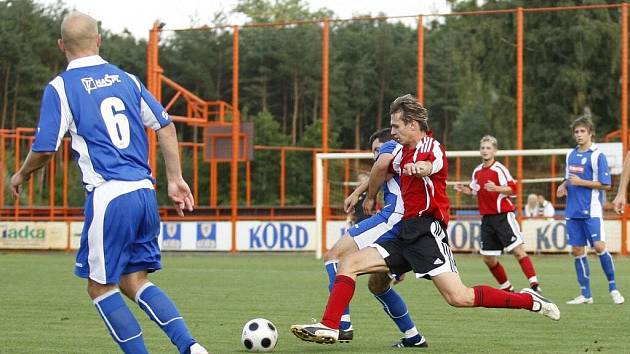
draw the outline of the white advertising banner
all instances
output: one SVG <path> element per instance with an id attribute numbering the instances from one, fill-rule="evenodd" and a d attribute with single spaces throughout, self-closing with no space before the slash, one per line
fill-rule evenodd
<path id="1" fill-rule="evenodd" d="M 66 249 L 68 240 L 68 224 L 64 222 L 0 222 L 0 249 L 53 249 L 62 250 Z"/>
<path id="2" fill-rule="evenodd" d="M 525 241 L 525 249 L 529 252 L 570 252 L 571 249 L 568 243 L 565 221 L 561 220 L 533 219 L 524 219 L 522 223 L 522 231 Z M 462 251 L 475 251 L 479 250 L 480 232 L 480 220 L 450 220 L 448 231 L 450 244 L 453 250 Z M 621 249 L 621 224 L 615 220 L 604 220 L 604 231 L 606 236 L 607 248 L 612 252 L 619 252 Z"/>
<path id="3" fill-rule="evenodd" d="M 315 250 L 315 221 L 309 221 L 272 222 L 260 221 L 243 221 L 237 223 L 237 249 L 240 251 L 311 251 Z"/>
<path id="4" fill-rule="evenodd" d="M 231 222 L 162 222 L 160 229 L 159 242 L 162 250 L 175 251 L 229 251 L 231 248 Z"/>
<path id="5" fill-rule="evenodd" d="M 81 236 L 84 223 L 85 222 L 71 222 L 70 225 L 70 249 L 75 250 L 79 249 L 80 245 Z"/>

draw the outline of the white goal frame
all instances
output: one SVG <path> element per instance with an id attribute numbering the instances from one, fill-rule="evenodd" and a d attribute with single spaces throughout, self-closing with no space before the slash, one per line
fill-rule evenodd
<path id="1" fill-rule="evenodd" d="M 320 153 L 316 154 L 316 168 L 315 172 L 316 184 L 316 201 L 315 205 L 316 211 L 316 223 L 315 228 L 316 246 L 316 258 L 321 259 L 325 250 L 326 245 L 323 241 L 323 231 L 325 228 L 323 214 L 324 188 L 324 160 L 357 159 L 369 159 L 373 158 L 373 154 L 369 152 L 363 153 Z M 565 148 L 558 149 L 539 149 L 517 150 L 499 150 L 496 155 L 500 157 L 511 156 L 542 156 L 565 155 L 573 149 Z M 448 158 L 467 157 L 479 157 L 479 150 L 468 150 L 466 151 L 447 151 L 446 154 Z M 541 181 L 563 180 L 562 176 L 557 178 L 535 179 L 537 181 Z M 520 182 L 527 182 L 526 179 Z"/>

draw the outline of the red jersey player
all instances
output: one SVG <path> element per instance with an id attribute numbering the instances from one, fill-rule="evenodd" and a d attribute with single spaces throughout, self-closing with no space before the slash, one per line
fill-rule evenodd
<path id="1" fill-rule="evenodd" d="M 542 314 L 554 320 L 560 320 L 560 312 L 557 306 L 529 288 L 523 289 L 521 293 L 511 293 L 483 285 L 471 288 L 463 284 L 459 276 L 448 242 L 446 231 L 449 203 L 446 193 L 447 162 L 444 147 L 432 137 L 428 127 L 428 112 L 411 94 L 397 98 L 390 106 L 392 135 L 404 147 L 392 162 L 392 170 L 400 175 L 402 196 L 405 211 L 402 220 L 402 230 L 398 238 L 377 242 L 340 260 L 337 275 L 322 319 L 319 323 L 291 326 L 291 331 L 301 340 L 319 343 L 336 343 L 339 333 L 339 324 L 344 308 L 348 306 L 354 293 L 356 278 L 361 274 L 380 272 L 389 272 L 396 276 L 412 270 L 418 278 L 430 279 L 450 306 L 525 309 Z M 379 172 L 373 171 L 370 175 L 370 185 L 364 208 L 370 209 L 379 187 L 372 179 L 379 180 Z"/>
<path id="2" fill-rule="evenodd" d="M 497 138 L 487 135 L 480 140 L 480 152 L 483 162 L 474 169 L 469 187 L 459 183 L 454 186 L 456 191 L 471 195 L 476 195 L 479 207 L 479 211 L 482 216 L 481 231 L 481 253 L 485 263 L 499 284 L 502 290 L 513 291 L 513 287 L 508 278 L 504 268 L 497 259 L 503 251 L 512 252 L 519 263 L 523 272 L 527 278 L 532 289 L 537 292 L 541 291 L 534 267 L 523 246 L 524 241 L 514 212 L 515 208 L 509 197 L 516 193 L 516 184 L 506 167 L 494 159 L 498 148 Z"/>

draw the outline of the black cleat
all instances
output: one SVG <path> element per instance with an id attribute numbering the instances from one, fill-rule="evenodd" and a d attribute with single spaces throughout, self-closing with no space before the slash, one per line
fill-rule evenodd
<path id="1" fill-rule="evenodd" d="M 348 343 L 352 341 L 353 339 L 353 330 L 351 326 L 348 330 L 341 330 L 340 328 L 337 341 L 341 343 Z"/>
<path id="2" fill-rule="evenodd" d="M 535 284 L 531 286 L 531 289 L 535 291 L 537 293 L 542 295 L 542 289 L 539 284 Z"/>
<path id="3" fill-rule="evenodd" d="M 422 337 L 420 341 L 421 342 L 412 343 L 408 342 L 406 338 L 403 338 L 398 342 L 392 345 L 393 348 L 426 348 L 428 347 L 428 343 L 424 337 Z"/>

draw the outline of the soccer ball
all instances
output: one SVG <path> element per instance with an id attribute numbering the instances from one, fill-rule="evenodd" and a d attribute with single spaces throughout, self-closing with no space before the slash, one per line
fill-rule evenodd
<path id="1" fill-rule="evenodd" d="M 241 341 L 247 350 L 253 352 L 271 352 L 276 347 L 278 335 L 275 325 L 269 320 L 261 318 L 257 318 L 249 321 L 244 326 L 242 334 Z"/>

